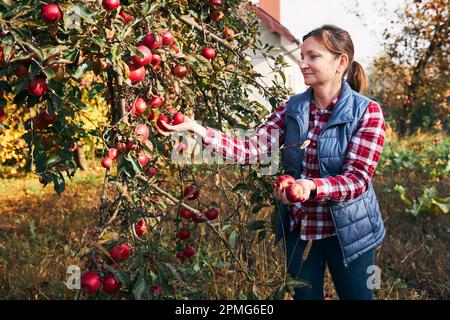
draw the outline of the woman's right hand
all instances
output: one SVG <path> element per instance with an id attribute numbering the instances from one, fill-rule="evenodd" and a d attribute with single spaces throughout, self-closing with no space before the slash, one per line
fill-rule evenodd
<path id="1" fill-rule="evenodd" d="M 184 122 L 177 125 L 172 125 L 165 123 L 167 122 L 162 122 L 162 126 L 164 126 L 167 131 L 165 131 L 161 130 L 158 126 L 156 126 L 156 130 L 162 135 L 164 136 L 168 136 L 176 132 L 183 132 L 188 131 L 193 132 L 203 137 L 206 136 L 206 129 L 194 120 L 190 118 L 185 116 L 184 118 Z"/>

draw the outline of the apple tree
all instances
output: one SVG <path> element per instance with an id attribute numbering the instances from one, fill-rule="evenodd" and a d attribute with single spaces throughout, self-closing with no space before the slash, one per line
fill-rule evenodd
<path id="1" fill-rule="evenodd" d="M 185 142 L 159 135 L 155 127 L 163 121 L 179 124 L 186 115 L 205 125 L 221 130 L 253 128 L 263 121 L 269 110 L 254 98 L 256 93 L 269 101 L 274 108 L 291 94 L 284 84 L 284 57 L 273 47 L 258 40 L 258 20 L 249 2 L 239 0 L 81 0 L 53 1 L 21 0 L 0 2 L 0 57 L 1 117 L 26 116 L 23 138 L 27 146 L 27 169 L 38 175 L 42 185 L 53 184 L 56 193 L 64 192 L 66 180 L 74 176 L 77 170 L 73 151 L 79 141 L 89 136 L 99 138 L 104 148 L 101 164 L 105 170 L 97 222 L 85 233 L 83 244 L 77 253 L 83 263 L 83 298 L 121 297 L 127 299 L 178 298 L 207 298 L 212 296 L 211 280 L 227 271 L 237 279 L 233 298 L 281 297 L 288 288 L 285 270 L 281 279 L 262 269 L 269 259 L 258 252 L 258 243 L 271 240 L 266 235 L 271 222 L 261 212 L 271 213 L 274 203 L 270 176 L 260 174 L 261 164 L 239 165 L 218 163 L 196 164 L 172 161 L 175 154 L 187 153 Z M 106 101 L 107 124 L 87 128 L 88 117 L 82 116 L 88 102 L 100 98 Z M 275 76 L 270 84 L 264 83 L 262 76 L 254 71 L 249 56 L 251 52 L 261 54 L 269 63 Z M 9 102 L 14 108 L 6 114 L 4 108 Z M 216 198 L 207 192 L 216 185 Z M 0 124 L 2 132 L 10 128 L 7 124 Z M 231 174 L 237 178 L 231 182 L 227 179 Z M 88 83 L 83 79 L 92 74 Z M 217 297 L 229 296 L 218 292 Z M 85 87 L 87 98 L 82 95 Z"/>

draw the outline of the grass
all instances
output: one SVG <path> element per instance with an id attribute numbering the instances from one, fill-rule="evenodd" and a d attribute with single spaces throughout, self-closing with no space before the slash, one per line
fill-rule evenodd
<path id="1" fill-rule="evenodd" d="M 67 184 L 66 192 L 57 196 L 50 185 L 44 188 L 39 183 L 37 178 L 31 175 L 25 177 L 0 180 L 0 299 L 73 299 L 73 293 L 66 289 L 63 282 L 66 278 L 66 268 L 72 264 L 81 265 L 81 261 L 73 257 L 87 229 L 96 225 L 98 220 L 98 208 L 103 176 L 103 170 L 94 170 L 79 174 Z M 382 246 L 378 252 L 377 263 L 382 271 L 382 287 L 375 292 L 378 299 L 448 299 L 450 295 L 450 281 L 448 280 L 450 255 L 448 248 L 450 241 L 450 215 L 430 216 L 419 221 L 415 220 L 405 212 L 405 207 L 393 189 L 396 184 L 408 186 L 410 195 L 418 196 L 422 190 L 422 184 L 435 185 L 443 196 L 450 194 L 448 178 L 432 183 L 419 173 L 413 171 L 409 174 L 377 173 L 374 180 L 374 185 L 378 196 L 386 226 L 387 234 Z M 238 290 L 241 280 L 240 276 L 229 271 L 226 276 L 214 281 L 209 289 L 212 298 L 236 298 L 233 292 Z M 272 276 L 284 261 L 280 249 L 272 251 L 262 245 L 260 255 L 270 251 L 274 254 L 268 259 L 261 261 L 261 273 L 266 277 Z M 212 182 L 205 197 L 208 201 L 213 200 L 228 206 Z M 325 288 L 330 295 L 336 297 L 329 273 L 327 274 Z M 272 241 L 272 235 L 267 243 Z M 199 241 L 203 241 L 203 235 Z"/>

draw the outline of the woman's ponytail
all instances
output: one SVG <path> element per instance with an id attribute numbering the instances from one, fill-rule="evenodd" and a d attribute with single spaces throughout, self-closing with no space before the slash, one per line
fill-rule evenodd
<path id="1" fill-rule="evenodd" d="M 366 74 L 362 65 L 357 62 L 353 60 L 348 70 L 347 75 L 347 81 L 352 89 L 357 92 L 364 95 L 367 91 L 368 87 L 368 80 Z"/>

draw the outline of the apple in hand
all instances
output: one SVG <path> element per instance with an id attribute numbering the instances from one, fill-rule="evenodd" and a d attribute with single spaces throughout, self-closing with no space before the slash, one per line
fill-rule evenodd
<path id="1" fill-rule="evenodd" d="M 172 124 L 173 125 L 177 125 L 183 123 L 185 119 L 183 113 L 180 112 L 176 112 L 173 117 Z"/>
<path id="2" fill-rule="evenodd" d="M 275 183 L 276 187 L 281 188 L 279 189 L 284 189 L 289 185 L 293 183 L 295 183 L 295 179 L 292 176 L 288 175 L 282 175 L 277 179 Z"/>
<path id="3" fill-rule="evenodd" d="M 286 197 L 289 202 L 294 203 L 299 202 L 303 194 L 303 188 L 297 183 L 292 183 L 288 185 L 285 190 L 286 194 Z"/>

